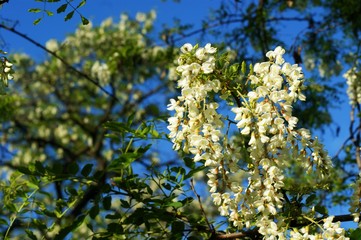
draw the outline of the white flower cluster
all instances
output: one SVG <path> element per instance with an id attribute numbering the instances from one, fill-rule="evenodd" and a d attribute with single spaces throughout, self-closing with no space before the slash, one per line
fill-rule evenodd
<path id="1" fill-rule="evenodd" d="M 105 63 L 100 63 L 99 61 L 95 61 L 91 69 L 91 76 L 101 82 L 102 85 L 105 85 L 109 83 L 111 73 L 107 64 Z"/>
<path id="2" fill-rule="evenodd" d="M 8 85 L 8 80 L 14 79 L 13 78 L 12 72 L 13 72 L 12 68 L 13 64 L 10 62 L 9 62 L 7 58 L 4 57 L 0 59 L 0 79 L 3 83 L 5 87 L 6 86 Z M 3 53 L 0 49 L 0 53 L 6 54 L 4 51 Z"/>
<path id="3" fill-rule="evenodd" d="M 180 50 L 184 53 L 178 60 L 179 65 L 176 70 L 182 76 L 177 85 L 182 89 L 182 95 L 176 99 L 171 99 L 167 110 L 174 110 L 176 113 L 174 117 L 169 118 L 169 124 L 168 128 L 170 131 L 169 137 L 173 140 L 174 144 L 173 149 L 178 150 L 182 147 L 183 152 L 195 154 L 194 161 L 205 160 L 205 166 L 214 166 L 219 165 L 219 160 L 222 159 L 222 147 L 219 142 L 222 137 L 221 130 L 223 123 L 220 116 L 217 112 L 218 104 L 208 98 L 213 93 L 217 93 L 221 87 L 219 80 L 205 76 L 213 71 L 215 63 L 215 59 L 213 55 L 217 50 L 208 43 L 205 48 L 194 47 L 190 44 L 185 44 Z M 216 186 L 212 186 L 212 192 L 215 192 Z"/>
<path id="4" fill-rule="evenodd" d="M 334 216 L 330 216 L 325 219 L 323 219 L 324 224 L 322 226 L 321 233 L 315 234 L 310 234 L 309 231 L 309 227 L 307 226 L 300 229 L 293 229 L 290 233 L 291 239 L 294 240 L 303 240 L 307 239 L 314 240 L 320 240 L 324 239 L 331 240 L 349 240 L 349 238 L 344 236 L 345 235 L 345 231 L 344 229 L 340 227 L 340 222 L 338 222 L 334 223 L 333 220 Z"/>
<path id="5" fill-rule="evenodd" d="M 276 237 L 283 238 L 286 231 L 282 216 L 277 216 L 278 211 L 283 207 L 283 198 L 282 190 L 285 171 L 291 158 L 296 159 L 303 168 L 308 171 L 320 171 L 319 177 L 323 178 L 331 166 L 330 159 L 324 151 L 322 145 L 316 140 L 311 139 L 308 129 L 295 129 L 298 119 L 292 115 L 292 104 L 298 100 L 306 100 L 302 92 L 303 76 L 302 69 L 297 65 L 291 65 L 283 60 L 284 49 L 278 47 L 273 51 L 269 51 L 266 55 L 270 61 L 254 64 L 254 74 L 249 77 L 252 89 L 243 99 L 242 106 L 231 109 L 236 115 L 237 127 L 241 129 L 241 134 L 249 136 L 248 149 L 252 163 L 248 170 L 249 175 L 248 182 L 248 187 L 236 203 L 242 207 L 237 214 L 238 218 L 231 219 L 239 226 L 249 226 L 251 219 L 257 219 L 256 224 L 259 228 L 259 232 L 269 239 Z M 311 157 L 307 153 L 308 148 L 312 148 Z"/>
<path id="6" fill-rule="evenodd" d="M 289 166 L 290 159 L 294 159 L 307 172 L 316 172 L 318 178 L 323 179 L 331 167 L 330 159 L 317 139 L 311 139 L 310 132 L 306 129 L 295 129 L 298 119 L 292 115 L 292 104 L 298 100 L 306 100 L 302 93 L 303 75 L 302 70 L 299 66 L 286 63 L 283 57 L 285 50 L 280 47 L 267 53 L 269 61 L 255 64 L 253 74 L 248 77 L 251 89 L 245 97 L 242 93 L 237 93 L 243 105 L 231 109 L 236 114 L 235 119 L 241 134 L 248 137 L 248 153 L 251 160 L 246 169 L 239 167 L 242 160 L 240 147 L 233 140 L 229 141 L 221 131 L 223 124 L 221 115 L 217 113 L 218 104 L 211 100 L 213 95 L 227 88 L 215 76 L 215 57 L 216 49 L 207 44 L 204 48 L 194 47 L 190 44 L 185 44 L 181 49 L 182 53 L 178 60 L 179 65 L 176 70 L 181 76 L 178 82 L 182 95 L 176 99 L 171 99 L 167 109 L 176 111 L 174 116 L 169 118 L 170 137 L 173 141 L 175 150 L 180 150 L 194 155 L 194 161 L 203 160 L 205 166 L 208 166 L 208 183 L 214 204 L 219 207 L 220 215 L 225 216 L 239 229 L 257 226 L 260 232 L 267 239 L 285 239 L 287 231 L 287 225 L 279 212 L 283 206 L 284 197 L 282 191 L 284 186 L 285 170 Z"/>
<path id="7" fill-rule="evenodd" d="M 361 74 L 357 72 L 356 68 L 354 67 L 353 67 L 344 74 L 343 76 L 346 80 L 348 87 L 347 92 L 350 102 L 351 105 L 357 104 L 361 104 Z"/>

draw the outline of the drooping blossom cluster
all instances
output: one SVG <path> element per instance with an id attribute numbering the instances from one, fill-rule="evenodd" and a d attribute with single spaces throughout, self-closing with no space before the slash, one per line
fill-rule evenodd
<path id="1" fill-rule="evenodd" d="M 295 229 L 291 230 L 290 235 L 291 239 L 294 240 L 315 239 L 315 240 L 319 239 L 336 240 L 346 240 L 350 238 L 345 237 L 345 229 L 341 228 L 340 226 L 340 222 L 333 222 L 334 216 L 330 216 L 324 219 L 323 220 L 324 224 L 323 222 L 321 233 L 312 234 L 314 233 L 309 233 L 309 227 L 307 226 L 300 229 Z"/>
<path id="2" fill-rule="evenodd" d="M 361 73 L 358 71 L 356 65 L 346 72 L 343 76 L 346 80 L 347 86 L 348 84 L 347 92 L 349 99 L 349 103 L 351 106 L 351 110 L 350 114 L 351 118 L 351 122 L 355 122 L 355 120 L 360 113 L 360 109 L 359 107 L 361 103 Z M 356 180 L 353 184 L 353 193 L 350 199 L 350 206 L 349 210 L 354 217 L 354 222 L 358 222 L 361 227 L 360 219 L 361 205 L 361 175 L 360 173 Z M 361 154 L 361 148 L 357 139 L 352 133 L 352 140 L 354 144 L 355 149 L 356 159 L 360 158 Z M 353 123 L 351 125 L 351 132 L 354 132 L 357 134 L 356 128 L 352 130 Z"/>
<path id="3" fill-rule="evenodd" d="M 357 104 L 361 104 L 361 77 L 360 73 L 358 73 L 355 67 L 353 67 L 344 74 L 343 76 L 346 80 L 346 82 L 348 86 L 347 92 L 349 99 L 351 105 Z"/>
<path id="4" fill-rule="evenodd" d="M 314 173 L 321 181 L 327 176 L 332 164 L 329 157 L 317 139 L 312 139 L 310 133 L 307 129 L 297 129 L 298 119 L 292 115 L 292 105 L 298 100 L 304 101 L 305 97 L 302 92 L 303 78 L 302 69 L 297 65 L 291 65 L 282 58 L 285 50 L 280 47 L 267 53 L 268 61 L 255 64 L 252 74 L 247 75 L 248 93 L 237 92 L 232 95 L 237 97 L 238 106 L 231 109 L 236 115 L 235 119 L 237 127 L 244 139 L 248 139 L 246 143 L 249 161 L 245 168 L 241 152 L 241 147 L 235 138 L 228 139 L 228 135 L 222 133 L 224 117 L 217 112 L 218 104 L 214 99 L 214 95 L 225 90 L 233 91 L 226 82 L 218 80 L 219 72 L 215 63 L 217 57 L 215 48 L 208 44 L 204 48 L 185 44 L 181 49 L 182 53 L 178 60 L 177 72 L 180 76 L 178 86 L 181 90 L 181 95 L 176 99 L 171 99 L 167 110 L 175 111 L 175 115 L 169 118 L 169 136 L 174 143 L 173 148 L 178 151 L 192 154 L 194 161 L 201 161 L 208 169 L 208 183 L 212 198 L 221 215 L 227 217 L 234 227 L 241 229 L 257 226 L 259 232 L 267 239 L 286 239 L 288 225 L 281 213 L 285 199 L 283 190 L 287 169 L 291 167 L 291 159 L 307 173 Z M 341 236 L 343 233 L 331 223 L 324 227 L 330 236 L 334 234 L 331 229 Z"/>
<path id="5" fill-rule="evenodd" d="M 182 76 L 178 82 L 182 95 L 175 99 L 171 99 L 167 110 L 173 110 L 176 112 L 174 117 L 169 118 L 169 124 L 170 136 L 173 140 L 174 144 L 173 148 L 176 150 L 182 149 L 185 153 L 192 153 L 194 156 L 194 161 L 205 160 L 205 166 L 214 166 L 218 164 L 219 159 L 222 159 L 222 147 L 219 142 L 222 135 L 220 130 L 223 126 L 223 122 L 217 111 L 218 103 L 208 97 L 213 93 L 217 93 L 221 88 L 219 79 L 213 79 L 206 76 L 213 71 L 215 64 L 215 58 L 213 55 L 217 50 L 209 44 L 202 48 L 195 49 L 191 44 L 185 44 L 181 49 L 183 54 L 178 60 L 179 65 L 176 70 Z M 215 191 L 216 186 L 212 186 L 211 192 Z"/>
<path id="6" fill-rule="evenodd" d="M 0 89 L 0 93 L 3 92 L 3 86 L 5 86 L 5 88 L 8 84 L 8 80 L 14 79 L 13 78 L 12 72 L 13 73 L 12 67 L 14 65 L 6 58 L 5 57 L 1 57 L 0 60 L 0 82 L 1 80 Z M 3 52 L 0 49 L 0 54 L 5 54 L 7 53 Z"/>

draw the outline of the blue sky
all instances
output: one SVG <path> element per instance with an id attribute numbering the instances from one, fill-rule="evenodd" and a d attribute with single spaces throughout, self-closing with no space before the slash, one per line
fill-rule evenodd
<path id="1" fill-rule="evenodd" d="M 163 24 L 170 26 L 173 24 L 173 18 L 179 18 L 185 23 L 200 25 L 200 21 L 208 15 L 210 7 L 217 7 L 220 1 L 218 0 L 183 0 L 179 3 L 176 3 L 171 0 L 166 1 L 154 0 L 95 0 L 91 1 L 87 1 L 86 5 L 79 10 L 83 15 L 93 22 L 94 25 L 98 25 L 102 21 L 111 15 L 116 22 L 119 18 L 120 13 L 125 12 L 134 17 L 137 11 L 147 12 L 153 9 L 157 11 L 156 31 L 161 29 Z M 55 15 L 51 17 L 44 16 L 44 18 L 38 25 L 34 26 L 33 22 L 36 18 L 41 17 L 42 13 L 29 13 L 27 9 L 34 8 L 43 8 L 45 4 L 31 0 L 10 0 L 9 3 L 4 4 L 0 11 L 0 21 L 12 20 L 13 22 L 7 22 L 11 25 L 17 20 L 16 29 L 37 41 L 45 46 L 46 41 L 52 38 L 63 40 L 68 33 L 72 33 L 80 23 L 80 19 L 78 15 L 74 14 L 74 18 L 64 23 L 64 18 L 65 14 Z M 328 130 L 321 136 L 332 158 L 348 135 L 349 113 L 349 108 L 347 102 L 339 108 L 332 111 L 335 121 L 342 127 L 340 137 L 337 138 Z M 47 55 L 44 51 L 23 39 L 3 29 L 0 29 L 0 40 L 5 41 L 0 48 L 11 53 L 16 52 L 24 52 L 31 56 L 36 60 L 43 60 Z M 46 8 L 55 12 L 57 9 L 48 3 Z M 195 38 L 190 38 L 185 40 L 195 44 Z M 338 214 L 344 213 L 344 209 L 334 209 L 341 210 Z M 290 58 L 286 60 L 293 61 Z M 283 36 L 287 37 L 288 33 Z"/>
<path id="2" fill-rule="evenodd" d="M 199 0 L 195 1 L 189 0 L 183 0 L 179 3 L 176 3 L 171 0 L 166 1 L 154 0 L 97 0 L 93 1 L 88 1 L 79 11 L 96 25 L 106 18 L 112 16 L 115 22 L 119 19 L 120 13 L 124 12 L 134 17 L 137 12 L 148 12 L 152 9 L 157 10 L 156 30 L 160 30 L 163 24 L 170 26 L 173 24 L 173 18 L 180 18 L 186 23 L 199 23 L 209 12 L 209 6 L 215 6 L 219 4 L 218 0 Z M 33 21 L 42 16 L 42 13 L 29 13 L 27 9 L 34 8 L 38 8 L 43 9 L 44 4 L 40 2 L 35 2 L 35 0 L 10 0 L 9 3 L 3 5 L 2 9 L 0 9 L 0 21 L 7 20 L 20 21 L 16 26 L 17 30 L 27 35 L 42 44 L 52 38 L 60 40 L 64 39 L 66 34 L 73 32 L 80 23 L 80 17 L 75 14 L 71 20 L 64 22 L 65 14 L 61 14 L 50 17 L 44 16 L 43 20 L 36 26 L 33 25 Z M 15 35 L 0 28 L 0 37 L 5 43 L 3 47 L 7 52 L 21 51 L 27 53 L 36 59 L 41 59 L 46 55 L 43 51 Z M 60 3 L 55 5 L 47 3 L 46 8 L 55 12 Z M 75 1 L 75 4 L 80 1 Z"/>

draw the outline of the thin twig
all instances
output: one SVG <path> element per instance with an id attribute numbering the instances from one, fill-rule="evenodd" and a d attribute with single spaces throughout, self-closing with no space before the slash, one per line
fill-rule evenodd
<path id="1" fill-rule="evenodd" d="M 196 191 L 194 187 L 194 183 L 192 178 L 190 181 L 191 188 L 195 195 L 196 195 L 201 211 L 205 218 L 205 220 L 208 226 L 212 233 L 216 232 L 215 231 L 215 230 L 212 224 L 209 223 L 207 216 L 204 210 L 202 205 L 200 196 Z"/>
<path id="2" fill-rule="evenodd" d="M 118 101 L 119 101 L 115 95 L 111 93 L 102 86 L 95 80 L 86 74 L 84 72 L 80 71 L 67 62 L 64 58 L 60 57 L 57 53 L 48 49 L 44 46 L 38 42 L 24 34 L 18 31 L 13 27 L 9 27 L 3 24 L 0 24 L 0 28 L 2 28 L 11 32 L 17 35 L 30 42 L 36 46 L 42 49 L 50 54 L 54 57 L 61 61 L 65 66 L 73 71 L 81 77 L 82 77 L 89 81 L 96 86 L 102 91 L 109 96 L 113 98 Z"/>

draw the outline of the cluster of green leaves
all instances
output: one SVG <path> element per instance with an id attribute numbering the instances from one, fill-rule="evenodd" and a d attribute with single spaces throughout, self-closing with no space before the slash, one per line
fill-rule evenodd
<path id="1" fill-rule="evenodd" d="M 33 23 L 35 25 L 39 24 L 42 19 L 44 18 L 45 14 L 48 16 L 53 16 L 54 12 L 48 9 L 46 5 L 48 3 L 52 3 L 61 4 L 56 10 L 56 14 L 66 13 L 64 20 L 67 21 L 73 18 L 74 13 L 77 13 L 80 17 L 83 25 L 87 25 L 90 21 L 77 10 L 86 4 L 86 0 L 80 0 L 80 2 L 76 5 L 72 4 L 73 0 L 64 0 L 66 1 L 58 0 L 37 0 L 37 2 L 42 2 L 43 4 L 43 8 L 32 8 L 28 9 L 29 12 L 34 13 L 38 13 L 42 15 L 42 16 L 34 20 Z"/>
<path id="2" fill-rule="evenodd" d="M 10 114 L 2 123 L 1 134 L 4 149 L 8 148 L 3 163 L 0 196 L 4 206 L 0 211 L 0 228 L 7 239 L 27 238 L 32 239 L 63 239 L 69 237 L 76 239 L 107 239 L 135 237 L 154 238 L 173 238 L 207 236 L 209 232 L 204 216 L 197 210 L 199 205 L 193 202 L 193 192 L 189 190 L 189 180 L 199 169 L 194 165 L 172 167 L 173 158 L 181 162 L 175 155 L 161 157 L 161 163 L 156 154 L 162 150 L 152 146 L 155 141 L 169 142 L 162 130 L 165 126 L 163 118 L 166 99 L 158 96 L 170 94 L 173 84 L 166 80 L 168 73 L 166 67 L 171 65 L 174 57 L 174 49 L 156 46 L 148 35 L 155 14 L 148 13 L 144 22 L 131 19 L 123 14 L 119 23 L 113 23 L 111 19 L 105 20 L 100 27 L 82 26 L 65 40 L 66 44 L 53 40 L 46 43 L 49 48 L 84 75 L 63 66 L 56 57 L 51 56 L 42 63 L 36 63 L 26 55 L 16 54 L 11 57 L 17 62 L 16 74 L 12 87 L 11 101 L 2 107 Z M 99 90 L 98 85 L 108 89 L 111 96 Z M 11 112 L 7 110 L 11 105 L 17 110 Z M 30 86 L 27 81 L 34 82 Z"/>
<path id="3" fill-rule="evenodd" d="M 152 126 L 143 123 L 134 130 L 131 116 L 125 125 L 118 122 L 108 122 L 105 127 L 112 131 L 107 137 L 125 140 L 119 146 L 117 157 L 103 170 L 96 169 L 94 164 L 81 165 L 75 162 L 65 168 L 61 163 L 52 163 L 48 165 L 38 161 L 33 162 L 26 166 L 19 166 L 6 182 L 1 182 L 3 208 L 1 212 L 0 225 L 5 234 L 4 239 L 10 239 L 12 229 L 18 229 L 16 237 L 22 236 L 21 231 L 30 239 L 40 239 L 43 235 L 54 239 L 64 239 L 71 233 L 73 238 L 102 239 L 126 239 L 142 236 L 150 239 L 169 238 L 178 239 L 186 236 L 192 240 L 197 236 L 209 234 L 201 213 L 197 213 L 191 205 L 193 198 L 187 189 L 185 182 L 191 178 L 194 173 L 203 169 L 198 167 L 188 161 L 189 171 L 182 167 L 167 167 L 162 173 L 155 169 L 142 176 L 134 168 L 132 162 L 143 158 L 150 145 L 134 147 L 132 142 L 148 139 L 153 136 L 158 137 L 160 133 L 156 132 Z M 52 185 L 63 181 L 62 198 L 58 198 L 49 192 Z M 87 210 L 80 213 L 75 210 L 88 197 L 92 198 Z M 90 187 L 92 191 L 84 190 Z"/>

